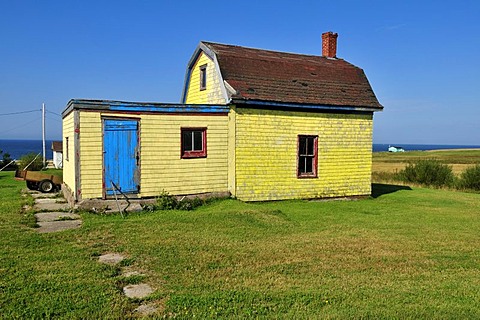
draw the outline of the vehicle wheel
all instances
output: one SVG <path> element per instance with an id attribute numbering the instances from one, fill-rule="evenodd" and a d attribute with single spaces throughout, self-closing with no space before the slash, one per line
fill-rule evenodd
<path id="1" fill-rule="evenodd" d="M 26 181 L 26 185 L 28 189 L 33 190 L 38 190 L 38 183 L 33 181 Z"/>
<path id="2" fill-rule="evenodd" d="M 54 190 L 54 183 L 50 180 L 46 179 L 48 180 L 45 180 L 41 181 L 39 185 L 38 190 L 44 193 L 46 193 L 50 192 Z"/>

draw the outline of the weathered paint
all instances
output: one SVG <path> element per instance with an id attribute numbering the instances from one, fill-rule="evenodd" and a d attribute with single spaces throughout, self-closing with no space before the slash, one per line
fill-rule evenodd
<path id="1" fill-rule="evenodd" d="M 156 115 L 142 116 L 141 125 L 141 165 L 142 169 L 141 182 L 142 187 L 141 196 L 157 196 L 164 190 L 176 195 L 205 193 L 210 192 L 227 192 L 228 162 L 228 116 L 193 115 Z M 181 127 L 186 128 L 207 128 L 207 158 L 197 158 L 181 159 Z"/>
<path id="2" fill-rule="evenodd" d="M 158 196 L 163 190 L 175 195 L 196 194 L 211 192 L 225 192 L 229 189 L 227 185 L 228 175 L 228 113 L 211 115 L 207 114 L 128 114 L 129 119 L 138 119 L 140 128 L 140 163 L 141 168 L 139 197 L 147 197 Z M 85 111 L 80 110 L 80 149 L 81 157 L 79 167 L 81 182 L 81 199 L 88 199 L 102 198 L 102 167 L 103 161 L 102 138 L 102 118 L 115 119 L 121 119 L 126 117 L 125 113 Z M 206 158 L 181 159 L 181 127 L 193 128 L 198 127 L 207 128 L 207 135 L 208 153 Z"/>
<path id="3" fill-rule="evenodd" d="M 70 189 L 70 191 L 74 192 L 75 184 L 75 164 L 74 151 L 75 147 L 74 130 L 74 111 L 67 116 L 63 120 L 62 128 L 63 144 L 63 176 L 64 182 Z"/>
<path id="4" fill-rule="evenodd" d="M 98 198 L 102 198 L 102 179 L 103 173 L 102 167 L 103 163 L 102 134 L 102 127 L 101 112 L 86 112 L 78 111 L 80 119 L 79 140 L 79 148 L 80 156 L 78 165 L 79 169 L 79 174 L 81 197 L 78 199 Z"/>
<path id="5" fill-rule="evenodd" d="M 116 187 L 124 194 L 131 193 L 138 193 L 140 189 L 139 173 L 140 151 L 138 148 L 138 121 L 126 119 L 103 119 L 103 177 L 104 181 L 103 183 L 104 193 L 108 196 L 113 195 L 117 192 Z"/>
<path id="6" fill-rule="evenodd" d="M 367 195 L 371 193 L 371 153 L 372 131 L 372 114 L 334 114 L 238 108 L 231 111 L 236 113 L 235 118 L 235 175 L 236 197 L 242 200 L 249 201 L 304 198 L 316 198 Z M 304 179 L 297 179 L 297 135 L 318 135 L 318 178 Z"/>
<path id="7" fill-rule="evenodd" d="M 78 165 L 65 160 L 65 183 L 73 190 L 79 190 L 78 199 L 103 198 L 102 190 L 103 140 L 102 119 L 130 119 L 139 121 L 140 131 L 140 165 L 142 169 L 140 177 L 140 197 L 158 196 L 162 191 L 180 195 L 230 191 L 234 197 L 247 201 L 370 195 L 372 119 L 372 113 L 357 113 L 347 114 L 278 110 L 255 109 L 230 105 L 230 113 L 163 113 L 114 111 L 102 105 L 101 109 L 75 109 L 69 114 L 64 115 L 64 137 L 74 134 L 78 140 L 71 141 L 69 159 L 77 158 Z M 297 145 L 298 135 L 309 135 L 318 136 L 318 178 L 297 179 Z M 181 128 L 207 128 L 207 158 L 181 159 Z M 74 148 L 76 155 L 71 154 Z"/>
<path id="8" fill-rule="evenodd" d="M 226 104 L 225 98 L 221 86 L 223 86 L 215 62 L 205 54 L 202 51 L 188 74 L 189 79 L 186 81 L 188 87 L 186 91 L 187 92 L 184 103 L 188 104 Z M 206 89 L 202 90 L 200 88 L 200 66 L 202 66 L 206 64 L 206 70 L 207 80 Z"/>
<path id="9" fill-rule="evenodd" d="M 236 110 L 235 106 L 231 106 L 231 110 L 229 114 L 228 131 L 228 190 L 232 196 L 236 197 Z"/>

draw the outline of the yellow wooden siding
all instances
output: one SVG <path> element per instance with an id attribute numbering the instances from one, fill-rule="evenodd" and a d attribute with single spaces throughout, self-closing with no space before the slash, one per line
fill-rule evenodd
<path id="1" fill-rule="evenodd" d="M 227 182 L 227 152 L 228 116 L 190 115 L 145 115 L 132 116 L 140 119 L 140 197 L 158 196 L 163 190 L 175 195 L 196 194 L 210 192 L 224 192 L 228 191 Z M 92 112 L 81 112 L 81 131 L 80 138 L 81 166 L 81 182 L 82 198 L 102 198 L 102 193 L 103 166 L 102 137 L 102 116 L 123 118 L 120 114 Z M 207 127 L 207 158 L 181 159 L 180 152 L 181 127 Z M 124 116 L 130 118 L 130 114 Z"/>
<path id="2" fill-rule="evenodd" d="M 159 195 L 163 190 L 175 195 L 194 194 L 209 192 L 226 192 L 228 189 L 227 185 L 228 169 L 227 151 L 228 147 L 228 116 L 188 115 L 147 115 L 142 117 L 141 124 L 141 196 L 145 197 Z M 181 132 L 180 127 L 207 127 L 207 158 L 201 158 L 181 159 Z"/>
<path id="3" fill-rule="evenodd" d="M 235 161 L 236 157 L 236 110 L 235 106 L 231 106 L 229 114 L 228 133 L 228 190 L 232 196 L 236 197 L 236 171 L 235 169 L 236 163 Z"/>
<path id="4" fill-rule="evenodd" d="M 327 114 L 246 109 L 236 109 L 236 141 L 235 156 L 236 184 L 236 198 L 247 201 L 304 198 L 337 197 L 344 196 L 369 195 L 371 191 L 371 171 L 372 115 Z M 297 135 L 318 135 L 318 178 L 297 179 Z"/>
<path id="5" fill-rule="evenodd" d="M 185 103 L 190 104 L 225 104 L 226 102 L 222 92 L 221 85 L 223 85 L 216 69 L 214 61 L 202 52 L 199 56 L 191 71 L 190 76 Z M 207 77 L 206 85 L 206 89 L 200 91 L 200 67 L 206 64 L 206 73 Z"/>
<path id="6" fill-rule="evenodd" d="M 81 196 L 83 199 L 92 198 L 102 198 L 102 179 L 103 175 L 102 168 L 103 159 L 102 140 L 102 127 L 101 114 L 97 112 L 80 112 L 80 183 Z"/>
<path id="7" fill-rule="evenodd" d="M 63 160 L 63 180 L 65 185 L 73 192 L 75 192 L 75 167 L 74 150 L 75 146 L 74 131 L 74 112 L 72 112 L 62 119 Z M 67 152 L 67 137 L 68 139 L 68 155 Z"/>

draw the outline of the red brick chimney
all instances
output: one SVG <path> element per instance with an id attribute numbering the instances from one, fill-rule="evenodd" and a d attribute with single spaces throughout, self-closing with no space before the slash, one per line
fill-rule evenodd
<path id="1" fill-rule="evenodd" d="M 330 32 L 326 32 L 322 34 L 322 56 L 330 58 L 336 58 L 337 40 L 338 34 L 336 33 Z"/>

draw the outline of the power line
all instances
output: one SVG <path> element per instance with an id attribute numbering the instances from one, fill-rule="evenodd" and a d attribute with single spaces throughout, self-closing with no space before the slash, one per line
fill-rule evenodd
<path id="1" fill-rule="evenodd" d="M 29 113 L 42 111 L 38 109 L 34 110 L 26 111 L 17 112 L 7 113 L 0 114 L 0 116 L 13 115 L 20 114 L 24 114 Z"/>
<path id="2" fill-rule="evenodd" d="M 47 118 L 47 119 L 52 120 L 57 122 L 62 123 L 62 121 L 56 118 L 48 117 Z"/>
<path id="3" fill-rule="evenodd" d="M 38 121 L 38 119 L 32 119 L 34 120 L 21 124 L 23 125 L 17 125 L 16 127 L 0 132 L 0 134 L 2 134 L 13 131 L 14 130 L 22 128 L 30 124 Z"/>
<path id="4" fill-rule="evenodd" d="M 46 110 L 46 113 L 50 113 L 61 117 L 63 115 L 50 111 Z"/>

